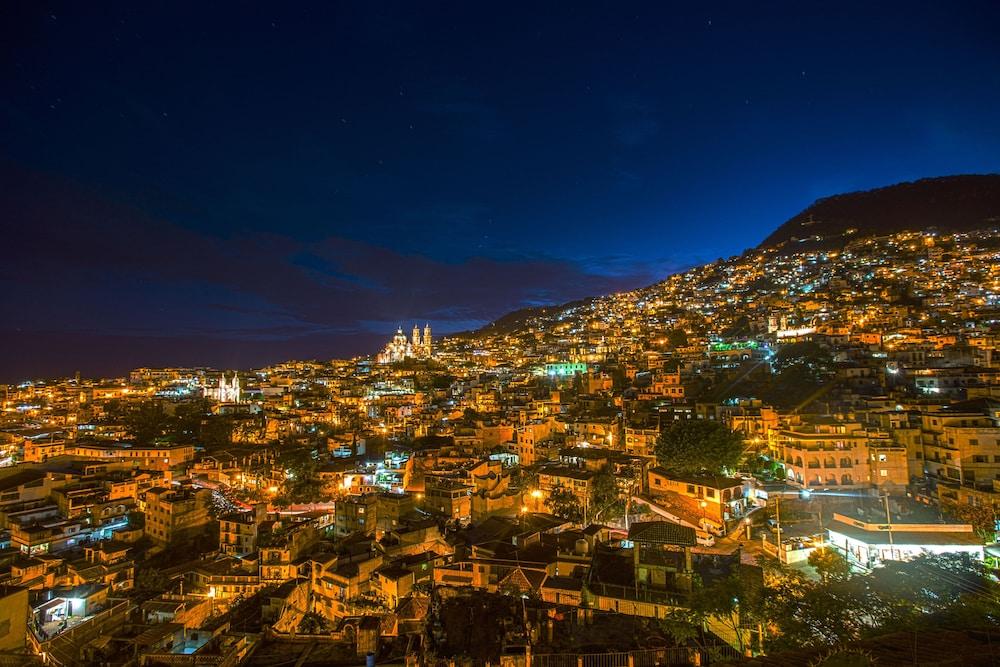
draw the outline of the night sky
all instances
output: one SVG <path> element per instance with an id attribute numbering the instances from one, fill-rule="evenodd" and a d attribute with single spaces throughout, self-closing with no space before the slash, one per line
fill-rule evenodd
<path id="1" fill-rule="evenodd" d="M 940 174 L 1000 172 L 1000 3 L 800 3 L 402 3 L 271 3 L 50 3 L 34 0 L 0 5 L 0 381 L 55 374 L 113 374 L 140 365 L 207 365 L 244 368 L 290 358 L 329 358 L 374 352 L 401 325 L 430 322 L 437 333 L 473 328 L 521 306 L 553 303 L 647 285 L 681 268 L 743 251 L 818 197 Z"/>

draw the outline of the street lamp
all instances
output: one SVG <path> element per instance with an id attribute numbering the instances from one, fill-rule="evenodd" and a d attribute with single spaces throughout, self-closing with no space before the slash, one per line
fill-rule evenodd
<path id="1" fill-rule="evenodd" d="M 530 492 L 529 496 L 533 499 L 534 511 L 539 511 L 539 503 L 543 496 L 544 495 L 541 490 L 535 489 Z"/>

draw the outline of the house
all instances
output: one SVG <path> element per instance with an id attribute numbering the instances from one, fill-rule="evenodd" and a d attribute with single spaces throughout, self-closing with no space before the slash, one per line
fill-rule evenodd
<path id="1" fill-rule="evenodd" d="M 356 532 L 361 533 L 373 533 L 377 527 L 377 519 L 379 503 L 378 495 L 374 493 L 369 493 L 358 496 L 352 496 L 336 503 L 335 533 L 339 536 L 345 536 Z"/>
<path id="2" fill-rule="evenodd" d="M 258 503 L 252 511 L 227 513 L 219 518 L 219 551 L 224 554 L 231 555 L 237 555 L 253 553 L 257 550 L 259 538 L 266 526 L 267 508 L 266 504 Z"/>
<path id="3" fill-rule="evenodd" d="M 397 565 L 388 565 L 375 570 L 371 578 L 376 590 L 389 609 L 395 610 L 400 600 L 412 592 L 415 581 L 414 571 Z"/>
<path id="4" fill-rule="evenodd" d="M 424 509 L 434 512 L 454 520 L 470 519 L 472 511 L 471 493 L 472 489 L 468 484 L 447 478 L 428 478 L 425 485 Z"/>
<path id="5" fill-rule="evenodd" d="M 673 611 L 683 606 L 692 588 L 694 572 L 692 550 L 696 543 L 696 531 L 692 528 L 665 521 L 634 522 L 629 530 L 628 539 L 618 545 L 610 544 L 599 546 L 595 552 L 586 587 L 591 608 L 599 610 L 656 618 L 665 618 Z"/>
<path id="6" fill-rule="evenodd" d="M 155 487 L 146 492 L 145 500 L 146 534 L 157 545 L 163 547 L 169 544 L 189 541 L 208 528 L 212 520 L 209 511 L 211 496 L 211 490 L 193 487 L 174 488 Z"/>
<path id="7" fill-rule="evenodd" d="M 717 534 L 725 534 L 732 523 L 744 517 L 748 509 L 748 504 L 744 489 L 744 480 L 737 478 L 731 478 L 719 475 L 680 475 L 671 473 L 661 467 L 653 467 L 648 474 L 649 496 L 660 504 L 668 504 L 681 512 L 684 518 L 711 530 Z"/>
<path id="8" fill-rule="evenodd" d="M 575 606 L 580 606 L 584 598 L 584 580 L 568 576 L 547 575 L 541 585 L 541 596 L 544 601 L 559 604 Z"/>

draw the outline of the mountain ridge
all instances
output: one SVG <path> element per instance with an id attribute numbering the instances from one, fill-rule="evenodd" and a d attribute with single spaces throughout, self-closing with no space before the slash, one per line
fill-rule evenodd
<path id="1" fill-rule="evenodd" d="M 1000 224 L 1000 174 L 965 174 L 918 179 L 877 188 L 839 194 L 820 198 L 781 225 L 758 245 L 757 249 L 780 247 L 792 241 L 807 241 L 829 247 L 846 244 L 848 239 L 935 228 L 945 231 L 961 232 Z"/>
<path id="2" fill-rule="evenodd" d="M 838 194 L 820 198 L 778 227 L 756 247 L 746 249 L 743 253 L 774 248 L 798 251 L 837 248 L 859 239 L 910 230 L 917 231 L 935 228 L 945 231 L 969 231 L 994 225 L 1000 228 L 1000 174 L 961 174 L 924 178 L 871 189 Z M 586 303 L 600 297 L 596 295 L 568 303 L 521 308 L 510 312 L 474 331 L 459 332 L 450 335 L 460 337 L 482 333 L 514 330 L 532 317 Z M 634 292 L 650 289 L 671 277 L 667 276 Z"/>

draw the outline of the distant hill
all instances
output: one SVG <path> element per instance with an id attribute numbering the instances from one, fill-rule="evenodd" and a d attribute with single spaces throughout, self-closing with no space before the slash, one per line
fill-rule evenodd
<path id="1" fill-rule="evenodd" d="M 838 247 L 852 238 L 889 234 L 907 230 L 922 230 L 933 227 L 943 230 L 966 231 L 1000 224 L 1000 174 L 985 175 L 962 175 L 922 179 L 871 190 L 843 194 L 820 199 L 783 224 L 760 244 L 760 248 L 777 247 L 796 238 L 796 249 L 803 249 L 802 244 L 818 247 Z"/>
<path id="2" fill-rule="evenodd" d="M 452 334 L 448 334 L 448 338 L 465 338 L 472 337 L 486 331 L 493 333 L 507 333 L 519 330 L 529 319 L 543 315 L 551 311 L 560 311 L 565 309 L 588 304 L 594 298 L 587 298 L 579 300 L 546 306 L 527 307 L 510 312 L 477 330 L 459 332 Z"/>
<path id="3" fill-rule="evenodd" d="M 843 194 L 820 199 L 778 228 L 759 245 L 758 249 L 779 247 L 783 253 L 840 248 L 854 239 L 891 234 L 907 230 L 922 231 L 932 227 L 945 231 L 967 231 L 1000 226 L 1000 174 L 960 175 L 922 179 L 871 190 Z M 469 338 L 485 333 L 510 333 L 519 331 L 531 319 L 589 304 L 593 298 L 557 305 L 523 308 L 507 314 L 477 330 L 452 334 L 448 337 Z"/>

